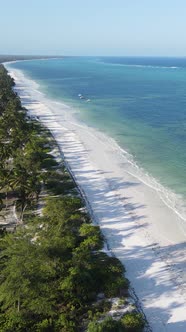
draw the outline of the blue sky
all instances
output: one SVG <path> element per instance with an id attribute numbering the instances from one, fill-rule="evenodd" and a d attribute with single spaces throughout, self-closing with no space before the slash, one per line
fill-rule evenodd
<path id="1" fill-rule="evenodd" d="M 75 55 L 163 55 L 186 56 L 186 0 L 0 0 L 0 54 L 42 54 Z"/>

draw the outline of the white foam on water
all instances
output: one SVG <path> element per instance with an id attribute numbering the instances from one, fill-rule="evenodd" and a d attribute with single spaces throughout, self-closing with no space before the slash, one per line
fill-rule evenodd
<path id="1" fill-rule="evenodd" d="M 183 67 L 179 66 L 181 67 L 177 66 L 166 66 L 152 65 L 148 65 L 132 64 L 127 64 L 115 63 L 109 62 L 109 63 L 102 61 L 100 61 L 98 62 L 106 65 L 110 64 L 109 65 L 115 66 L 126 67 L 142 68 L 146 68 L 163 69 L 178 69 Z"/>

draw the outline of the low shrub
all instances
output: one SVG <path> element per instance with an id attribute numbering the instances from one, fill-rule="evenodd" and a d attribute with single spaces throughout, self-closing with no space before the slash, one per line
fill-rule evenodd
<path id="1" fill-rule="evenodd" d="M 111 317 L 107 317 L 105 320 L 99 323 L 97 322 L 93 322 L 89 323 L 88 327 L 87 332 L 125 332 L 125 327 L 119 322 L 115 320 Z"/>
<path id="2" fill-rule="evenodd" d="M 144 319 L 143 319 L 142 315 L 136 312 L 132 312 L 134 313 L 128 313 L 123 316 L 120 321 L 122 321 L 121 322 L 125 328 L 126 331 L 129 332 L 139 332 L 143 331 L 143 330 L 145 323 Z"/>

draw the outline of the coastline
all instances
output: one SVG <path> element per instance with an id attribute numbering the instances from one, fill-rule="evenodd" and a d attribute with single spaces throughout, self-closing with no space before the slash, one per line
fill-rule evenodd
<path id="1" fill-rule="evenodd" d="M 18 74 L 15 78 L 17 90 L 24 105 L 33 116 L 39 116 L 41 122 L 50 129 L 64 154 L 66 160 L 78 184 L 83 191 L 94 213 L 96 219 L 109 245 L 110 249 L 126 266 L 128 277 L 140 301 L 147 318 L 154 331 L 185 331 L 186 327 L 185 313 L 186 307 L 186 291 L 183 287 L 186 280 L 184 256 L 185 236 L 179 226 L 178 216 L 172 216 L 172 211 L 165 207 L 155 191 L 141 183 L 125 171 L 125 159 L 117 152 L 117 148 L 109 145 L 109 141 L 105 135 L 76 121 L 70 113 L 67 106 L 47 100 L 37 90 L 37 84 L 31 86 L 28 80 L 22 75 Z M 58 105 L 59 109 L 54 112 Z"/>

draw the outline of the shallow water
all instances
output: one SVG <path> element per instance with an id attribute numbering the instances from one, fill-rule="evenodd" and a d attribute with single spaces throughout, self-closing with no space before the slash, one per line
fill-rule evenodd
<path id="1" fill-rule="evenodd" d="M 38 60 L 13 63 L 11 67 L 22 70 L 25 74 L 39 83 L 41 91 L 45 93 L 49 98 L 65 102 L 77 110 L 76 115 L 87 124 L 98 128 L 113 137 L 123 150 L 120 152 L 128 151 L 127 155 L 131 162 L 136 165 L 136 175 L 158 190 L 169 205 L 180 213 L 185 220 L 186 185 L 186 59 L 156 58 L 121 58 L 101 57 L 87 58 L 81 57 L 69 58 L 42 61 Z M 82 94 L 86 99 L 80 99 L 78 94 Z"/>

